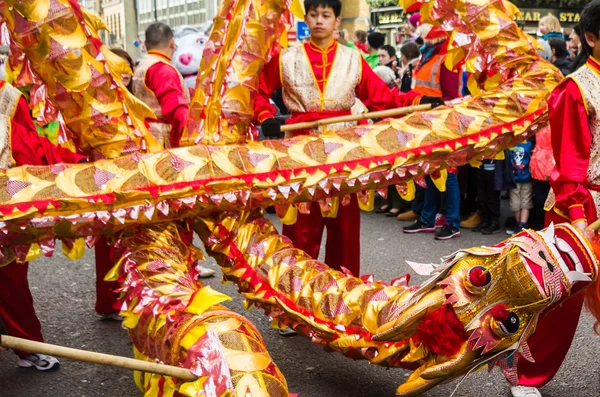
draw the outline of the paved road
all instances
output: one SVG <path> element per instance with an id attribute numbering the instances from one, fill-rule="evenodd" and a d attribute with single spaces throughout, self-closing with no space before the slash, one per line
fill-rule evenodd
<path id="1" fill-rule="evenodd" d="M 115 322 L 99 320 L 94 313 L 94 288 L 93 253 L 88 251 L 82 260 L 72 262 L 57 254 L 54 258 L 36 260 L 30 267 L 30 281 L 46 339 L 50 343 L 102 352 L 131 356 L 131 344 L 125 331 Z M 258 310 L 245 311 L 240 304 L 242 300 L 233 284 L 221 285 L 220 280 L 214 279 L 207 283 L 233 297 L 233 302 L 227 303 L 230 308 L 247 316 L 260 330 L 272 356 L 287 379 L 290 391 L 302 397 L 352 397 L 393 396 L 396 388 L 408 375 L 407 371 L 372 366 L 363 361 L 353 361 L 338 354 L 330 353 L 300 337 L 283 338 L 269 328 L 268 319 Z M 121 396 L 142 396 L 134 384 L 131 371 L 64 360 L 60 369 L 52 373 L 39 373 L 32 370 L 16 368 L 15 355 L 6 352 L 0 354 L 0 397 L 25 396 L 29 397 L 64 396 L 72 397 Z M 444 242 L 434 241 L 431 235 L 406 235 L 401 232 L 402 222 L 372 213 L 363 215 L 362 238 L 362 273 L 373 273 L 377 279 L 389 280 L 410 271 L 404 260 L 437 262 L 441 256 L 451 253 L 458 248 L 497 243 L 506 236 L 500 235 L 486 237 L 466 230 L 460 238 Z M 582 318 L 573 346 L 565 364 L 555 379 L 542 390 L 545 397 L 584 397 L 600 395 L 600 338 L 593 333 L 591 317 L 586 314 Z M 492 373 L 484 371 L 471 375 L 463 382 L 455 395 L 467 397 L 496 396 L 508 396 L 508 386 L 496 368 Z M 437 387 L 426 395 L 432 397 L 448 397 L 456 386 L 455 382 Z M 420 283 L 422 278 L 414 277 L 413 283 Z"/>

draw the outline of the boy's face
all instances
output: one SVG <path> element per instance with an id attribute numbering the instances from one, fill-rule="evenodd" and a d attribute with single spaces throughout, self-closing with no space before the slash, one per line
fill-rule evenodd
<path id="1" fill-rule="evenodd" d="M 341 16 L 336 17 L 332 8 L 328 7 L 319 6 L 316 8 L 310 8 L 305 16 L 305 20 L 310 30 L 311 37 L 317 39 L 323 39 L 333 37 L 333 33 L 338 29 L 341 22 Z"/>
<path id="2" fill-rule="evenodd" d="M 588 45 L 591 47 L 592 51 L 592 56 L 596 61 L 600 61 L 600 38 L 598 37 L 594 34 L 590 32 L 586 32 L 584 37 Z"/>
<path id="3" fill-rule="evenodd" d="M 379 65 L 386 65 L 396 59 L 396 57 L 395 56 L 391 57 L 387 51 L 383 49 L 379 49 L 378 51 L 378 55 Z"/>

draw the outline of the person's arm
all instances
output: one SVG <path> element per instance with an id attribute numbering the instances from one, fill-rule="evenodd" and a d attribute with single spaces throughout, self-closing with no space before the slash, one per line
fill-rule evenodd
<path id="1" fill-rule="evenodd" d="M 274 91 L 282 87 L 280 71 L 280 55 L 277 54 L 265 65 L 259 79 L 259 90 L 254 105 L 254 116 L 255 120 L 261 123 L 267 119 L 274 118 L 276 114 L 276 108 L 271 104 L 270 99 Z"/>
<path id="2" fill-rule="evenodd" d="M 185 127 L 188 112 L 189 104 L 188 100 L 184 93 L 183 89 L 187 89 L 181 83 L 180 75 L 173 66 L 162 62 L 158 62 L 150 67 L 147 72 L 145 80 L 148 88 L 153 91 L 161 107 L 161 111 L 165 121 L 171 125 L 171 134 L 170 138 L 172 147 L 178 147 L 181 136 Z"/>
<path id="3" fill-rule="evenodd" d="M 86 157 L 59 146 L 52 143 L 46 138 L 38 135 L 36 131 L 27 127 L 25 120 L 21 120 L 11 119 L 11 154 L 16 166 L 29 165 L 40 166 L 60 163 L 75 164 L 85 161 Z"/>
<path id="4" fill-rule="evenodd" d="M 369 110 L 376 111 L 409 106 L 419 104 L 422 96 L 415 91 L 410 91 L 405 93 L 399 92 L 397 88 L 390 89 L 383 80 L 376 75 L 365 60 L 361 58 L 362 67 L 361 80 L 359 84 L 356 88 L 356 95 L 365 105 Z"/>
<path id="5" fill-rule="evenodd" d="M 445 64 L 442 64 L 440 72 L 440 81 L 442 93 L 442 99 L 445 101 L 453 100 L 459 97 L 459 91 L 460 73 L 452 71 L 446 68 Z"/>
<path id="6" fill-rule="evenodd" d="M 552 147 L 556 164 L 551 177 L 550 183 L 556 197 L 555 208 L 567 217 L 579 227 L 585 227 L 588 221 L 592 221 L 595 219 L 587 219 L 596 211 L 592 197 L 589 191 L 585 186 L 587 172 L 590 158 L 591 136 L 588 125 L 588 119 L 582 95 L 576 83 L 571 80 L 567 80 L 554 90 L 548 100 Z"/>

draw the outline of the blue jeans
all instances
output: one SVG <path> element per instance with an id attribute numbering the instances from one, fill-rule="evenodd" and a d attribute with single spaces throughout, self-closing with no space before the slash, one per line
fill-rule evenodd
<path id="1" fill-rule="evenodd" d="M 446 192 L 442 193 L 445 194 L 447 211 L 446 218 L 446 222 L 455 228 L 460 228 L 460 193 L 458 181 L 456 173 L 448 173 L 446 184 Z M 438 210 L 440 198 L 440 193 L 428 174 L 425 178 L 427 185 L 427 189 L 425 189 L 425 196 L 423 210 L 421 214 L 421 222 L 427 226 L 433 226 L 435 222 L 435 217 Z"/>
<path id="2" fill-rule="evenodd" d="M 424 191 L 426 190 L 419 185 L 415 183 L 415 187 L 416 189 L 415 193 L 415 197 L 411 204 L 411 209 L 415 214 L 419 215 L 422 213 L 424 204 Z"/>

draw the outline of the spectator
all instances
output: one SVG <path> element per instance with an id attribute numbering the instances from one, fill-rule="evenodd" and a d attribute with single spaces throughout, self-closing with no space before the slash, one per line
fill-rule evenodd
<path id="1" fill-rule="evenodd" d="M 419 48 L 417 44 L 413 42 L 408 42 L 403 45 L 400 51 L 401 54 L 400 59 L 401 63 L 401 67 L 398 73 L 400 80 L 399 89 L 403 92 L 407 92 L 411 89 L 412 85 L 412 78 L 414 70 L 419 60 L 420 54 Z"/>
<path id="2" fill-rule="evenodd" d="M 587 52 L 582 48 L 582 44 L 581 39 L 583 35 L 582 29 L 580 24 L 578 24 L 573 27 L 573 31 L 571 32 L 572 42 L 578 42 L 578 52 L 576 56 L 573 61 L 572 65 L 571 72 L 574 72 L 587 62 L 589 56 Z"/>
<path id="3" fill-rule="evenodd" d="M 530 211 L 533 207 L 533 191 L 530 167 L 531 154 L 533 150 L 533 145 L 530 141 L 526 141 L 517 145 L 509 151 L 510 159 L 510 167 L 513 179 L 516 184 L 516 188 L 510 190 L 510 209 L 514 212 L 517 223 L 517 226 L 513 232 L 508 234 L 518 234 L 522 229 L 526 227 Z"/>
<path id="4" fill-rule="evenodd" d="M 368 35 L 367 40 L 367 54 L 365 57 L 365 59 L 369 65 L 373 69 L 379 65 L 379 59 L 378 50 L 384 45 L 385 41 L 385 34 L 378 32 L 373 32 Z"/>
<path id="5" fill-rule="evenodd" d="M 568 48 L 570 55 L 569 59 L 573 60 L 580 54 L 581 50 L 581 42 L 579 32 L 580 27 L 577 23 L 573 28 L 569 36 Z"/>
<path id="6" fill-rule="evenodd" d="M 531 220 L 529 226 L 535 230 L 540 230 L 544 228 L 545 208 L 545 202 L 550 190 L 550 177 L 555 164 L 552 148 L 550 127 L 546 126 L 535 135 L 535 146 L 531 157 L 530 166 L 530 170 L 532 178 L 533 194 L 533 207 Z"/>
<path id="7" fill-rule="evenodd" d="M 562 33 L 562 29 L 559 20 L 553 15 L 547 15 L 541 19 L 538 26 L 539 32 L 542 36 L 542 40 L 543 39 L 547 41 L 550 38 L 557 38 L 566 41 Z"/>
<path id="8" fill-rule="evenodd" d="M 552 55 L 551 60 L 554 66 L 558 68 L 565 77 L 571 72 L 572 63 L 567 57 L 567 51 L 566 42 L 557 38 L 552 37 L 548 39 L 548 43 L 551 49 Z"/>
<path id="9" fill-rule="evenodd" d="M 547 41 L 543 39 L 539 38 L 537 39 L 538 43 L 544 48 L 542 50 L 538 50 L 539 55 L 544 59 L 547 61 L 551 62 L 552 60 L 552 51 Z"/>
<path id="10" fill-rule="evenodd" d="M 357 49 L 364 53 L 368 53 L 367 47 L 366 42 L 367 44 L 367 34 L 365 31 L 361 30 L 356 30 L 353 35 L 353 42 Z"/>
<path id="11" fill-rule="evenodd" d="M 397 62 L 396 51 L 394 47 L 390 45 L 383 45 L 378 51 L 378 57 L 379 65 L 389 67 L 387 68 L 393 69 L 392 63 Z"/>
<path id="12" fill-rule="evenodd" d="M 423 24 L 418 28 L 420 35 L 426 44 L 422 50 L 422 56 L 416 67 L 413 80 L 414 89 L 422 95 L 440 97 L 444 100 L 451 100 L 460 96 L 459 89 L 460 74 L 445 67 L 447 34 L 441 29 L 428 24 Z M 456 169 L 449 169 L 447 173 L 445 199 L 446 197 L 447 213 L 442 228 L 435 235 L 436 240 L 445 240 L 460 236 L 460 192 L 456 173 Z M 436 220 L 436 214 L 439 208 L 440 193 L 430 176 L 425 176 L 426 184 L 424 204 L 420 219 L 410 226 L 402 228 L 405 233 L 435 232 Z"/>
<path id="13" fill-rule="evenodd" d="M 111 48 L 110 51 L 121 58 L 125 60 L 128 64 L 131 70 L 132 74 L 125 73 L 121 75 L 122 81 L 126 88 L 132 93 L 132 79 L 135 68 L 135 64 L 132 59 L 128 52 L 121 48 Z"/>
<path id="14" fill-rule="evenodd" d="M 396 87 L 396 82 L 395 84 L 396 76 L 394 72 L 390 67 L 381 65 L 373 69 L 374 72 L 386 83 L 389 88 L 393 88 Z"/>

